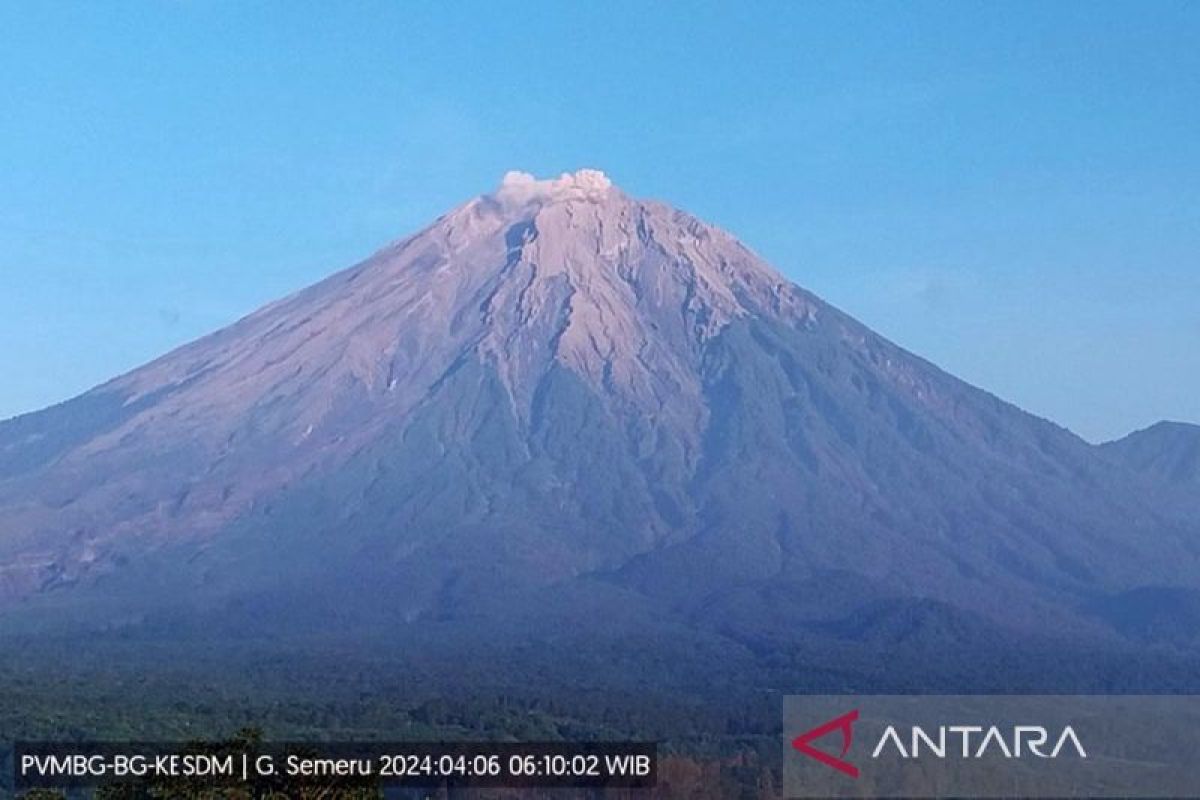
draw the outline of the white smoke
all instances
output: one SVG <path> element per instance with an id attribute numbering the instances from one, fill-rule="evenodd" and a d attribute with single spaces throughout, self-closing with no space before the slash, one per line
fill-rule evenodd
<path id="1" fill-rule="evenodd" d="M 510 171 L 505 174 L 499 187 L 494 196 L 503 203 L 525 204 L 534 201 L 574 199 L 601 199 L 612 186 L 612 182 L 602 171 L 593 169 L 581 169 L 574 173 L 563 173 L 558 179 L 538 179 L 529 173 L 518 171 Z"/>

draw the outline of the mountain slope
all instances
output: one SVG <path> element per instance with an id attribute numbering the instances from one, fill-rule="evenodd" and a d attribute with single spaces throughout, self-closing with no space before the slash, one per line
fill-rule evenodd
<path id="1" fill-rule="evenodd" d="M 1133 433 L 1122 439 L 1103 445 L 1104 451 L 1118 461 L 1157 480 L 1184 486 L 1200 486 L 1200 426 L 1173 422 L 1162 422 L 1144 430 Z"/>
<path id="2" fill-rule="evenodd" d="M 948 606 L 1012 629 L 1103 634 L 1106 622 L 1089 611 L 1096 601 L 1149 585 L 1193 589 L 1200 583 L 1200 528 L 1187 497 L 1151 505 L 1140 490 L 1144 480 L 1063 429 L 1021 411 L 909 354 L 785 279 L 727 234 L 669 206 L 628 197 L 598 172 L 585 171 L 546 182 L 512 172 L 495 193 L 477 198 L 360 264 L 66 404 L 0 426 L 0 613 L 16 624 L 45 613 L 79 624 L 204 626 L 219 618 L 281 631 L 401 628 L 522 611 L 535 636 L 552 603 L 562 624 L 596 624 L 587 609 L 600 606 L 611 625 L 681 627 L 761 643 L 792 641 L 797 616 L 814 622 L 847 618 L 883 598 L 929 599 L 940 616 Z"/>

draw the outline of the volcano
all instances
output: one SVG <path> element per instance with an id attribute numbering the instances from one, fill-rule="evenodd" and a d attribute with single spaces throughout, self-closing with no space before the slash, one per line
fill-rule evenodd
<path id="1" fill-rule="evenodd" d="M 542 181 L 521 172 L 363 262 L 64 404 L 0 424 L 0 623 L 19 629 L 156 630 L 269 629 L 274 636 L 320 631 L 400 634 L 434 624 L 464 634 L 516 619 L 535 643 L 562 629 L 591 634 L 668 630 L 764 654 L 795 646 L 802 637 L 934 644 L 950 639 L 1040 636 L 1118 642 L 1126 629 L 1110 612 L 1125 596 L 1200 590 L 1200 500 L 1172 483 L 947 374 L 788 281 L 730 235 L 666 204 L 629 197 L 597 170 Z"/>

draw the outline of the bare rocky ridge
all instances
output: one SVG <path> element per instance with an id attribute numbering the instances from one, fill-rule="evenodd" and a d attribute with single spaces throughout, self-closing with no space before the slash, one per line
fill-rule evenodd
<path id="1" fill-rule="evenodd" d="M 353 267 L 63 405 L 0 425 L 0 611 L 13 621 L 46 607 L 78 621 L 133 624 L 251 606 L 274 626 L 341 625 L 352 607 L 363 624 L 390 626 L 469 616 L 553 590 L 556 615 L 570 620 L 577 601 L 639 609 L 739 640 L 787 642 L 798 624 L 854 619 L 882 598 L 915 600 L 1028 632 L 1063 628 L 1101 637 L 1113 631 L 1094 603 L 1146 586 L 1200 589 L 1198 505 L 1182 493 L 1157 494 L 1157 476 L 1136 473 L 1066 431 L 952 378 L 787 281 L 731 236 L 667 205 L 630 198 L 599 172 L 586 170 L 549 181 L 509 172 L 500 186 Z"/>

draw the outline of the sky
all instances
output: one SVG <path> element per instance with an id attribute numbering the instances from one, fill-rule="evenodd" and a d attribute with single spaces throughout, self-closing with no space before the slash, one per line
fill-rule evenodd
<path id="1" fill-rule="evenodd" d="M 595 166 L 630 194 L 665 200 L 727 229 L 793 279 L 938 366 L 1096 442 L 1163 420 L 1200 420 L 1200 3 L 854 3 L 266 2 L 133 0 L 119 3 L 40 2 L 0 4 L 0 401 L 0 419 L 64 400 L 370 254 L 472 196 L 491 190 L 509 169 L 546 176 Z"/>

